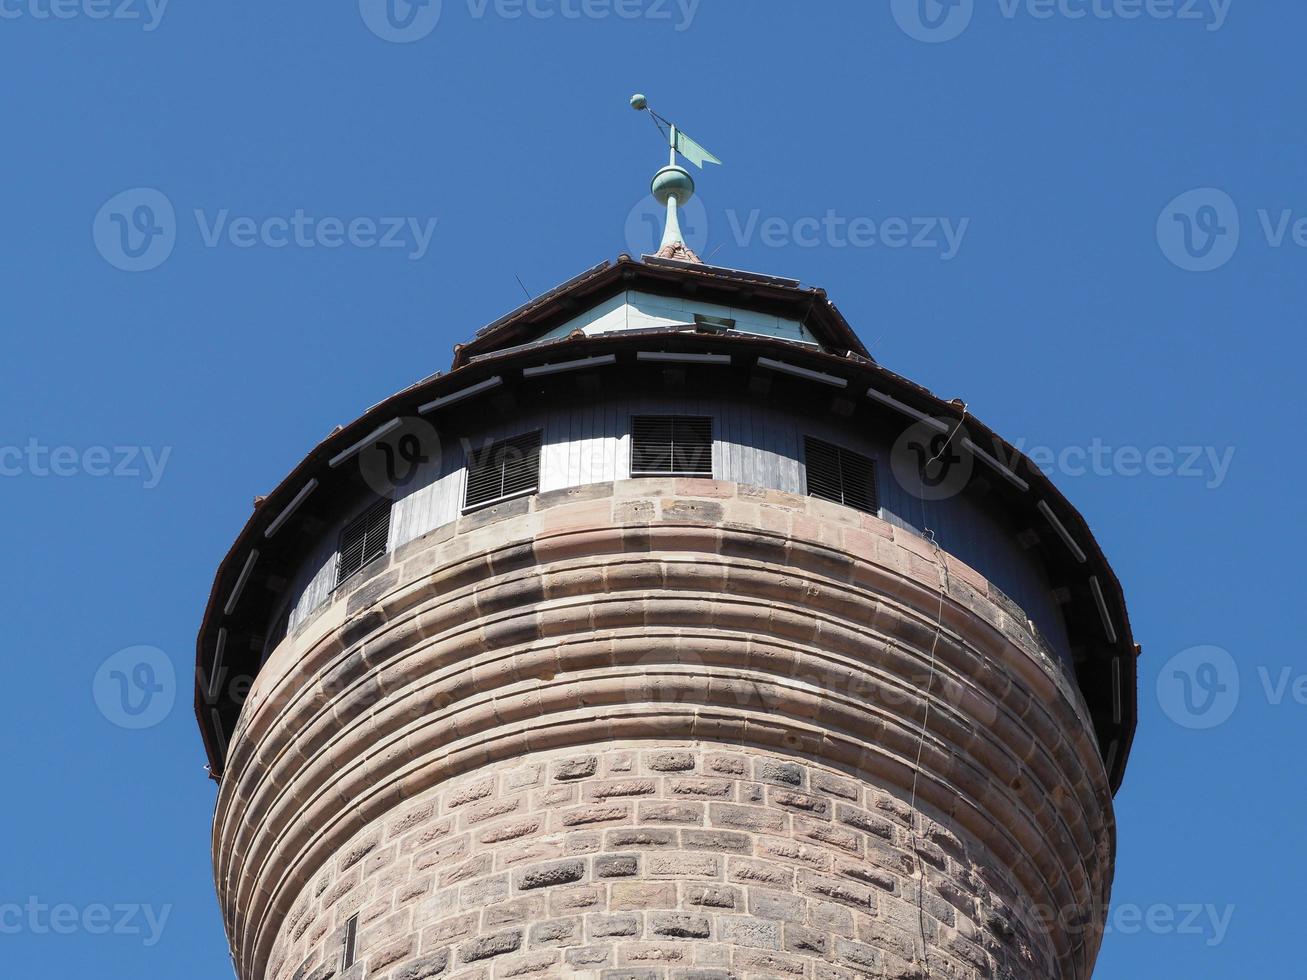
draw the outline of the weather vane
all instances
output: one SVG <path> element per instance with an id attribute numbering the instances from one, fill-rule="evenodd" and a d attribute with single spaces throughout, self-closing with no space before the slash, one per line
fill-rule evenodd
<path id="1" fill-rule="evenodd" d="M 669 148 L 669 164 L 658 172 L 653 179 L 652 192 L 656 200 L 668 208 L 668 220 L 658 254 L 663 257 L 687 258 L 696 262 L 700 261 L 697 255 L 685 244 L 679 224 L 678 211 L 693 197 L 695 186 L 691 173 L 677 163 L 677 153 L 702 170 L 706 164 L 722 164 L 721 160 L 649 107 L 648 99 L 643 94 L 636 94 L 629 101 L 634 110 L 649 112 L 659 130 L 667 137 Z"/>

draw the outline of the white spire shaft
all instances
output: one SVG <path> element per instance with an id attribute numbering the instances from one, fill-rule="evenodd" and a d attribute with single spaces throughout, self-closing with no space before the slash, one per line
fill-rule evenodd
<path id="1" fill-rule="evenodd" d="M 679 224 L 677 199 L 674 195 L 669 197 L 667 204 L 668 214 L 665 232 L 659 249 L 675 244 L 684 242 L 683 235 Z"/>

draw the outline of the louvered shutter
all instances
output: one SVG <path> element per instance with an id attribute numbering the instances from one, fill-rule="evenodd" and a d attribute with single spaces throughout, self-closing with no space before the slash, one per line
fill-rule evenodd
<path id="1" fill-rule="evenodd" d="M 391 507 L 391 500 L 382 500 L 370 508 L 348 525 L 341 534 L 337 575 L 337 585 L 385 552 L 388 539 Z"/>
<path id="2" fill-rule="evenodd" d="M 541 442 L 541 432 L 535 432 L 494 444 L 471 458 L 468 465 L 465 508 L 485 505 L 506 497 L 530 492 L 537 489 L 539 481 Z"/>
<path id="3" fill-rule="evenodd" d="M 870 458 L 811 437 L 805 437 L 805 465 L 807 473 L 807 491 L 809 495 L 849 506 L 864 512 L 875 514 L 879 509 L 875 464 Z"/>
<path id="4" fill-rule="evenodd" d="M 636 416 L 632 420 L 631 472 L 633 476 L 654 475 L 712 476 L 712 419 L 708 417 L 668 416 Z"/>

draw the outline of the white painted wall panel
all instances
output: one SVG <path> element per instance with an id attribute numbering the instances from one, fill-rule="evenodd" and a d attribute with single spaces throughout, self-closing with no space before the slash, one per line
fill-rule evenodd
<path id="1" fill-rule="evenodd" d="M 679 298 L 665 297 L 634 291 L 627 291 L 584 313 L 543 335 L 540 340 L 562 339 L 578 328 L 591 335 L 628 330 L 648 329 L 694 323 L 695 314 L 733 319 L 739 332 L 780 338 L 815 345 L 817 341 L 799 322 L 722 305 Z"/>

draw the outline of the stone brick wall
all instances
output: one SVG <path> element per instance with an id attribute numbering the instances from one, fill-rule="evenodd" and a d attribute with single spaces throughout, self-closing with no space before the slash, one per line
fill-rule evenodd
<path id="1" fill-rule="evenodd" d="M 1115 849 L 1110 792 L 1081 697 L 1022 613 L 979 575 L 912 534 L 823 501 L 709 481 L 638 480 L 547 494 L 479 512 L 410 544 L 371 569 L 276 650 L 254 686 L 231 745 L 214 824 L 215 876 L 242 980 L 545 976 L 619 978 L 809 977 L 1088 978 L 1100 939 Z M 358 963 L 340 972 L 346 922 L 358 915 Z"/>
<path id="2" fill-rule="evenodd" d="M 927 956 L 932 977 L 1054 976 L 1047 941 L 1022 923 L 1017 886 L 999 872 L 983 846 L 910 809 L 905 799 L 817 765 L 711 743 L 631 743 L 541 754 L 522 766 L 486 768 L 432 790 L 356 836 L 296 902 L 271 963 L 271 978 L 339 977 L 345 922 L 358 915 L 357 964 L 347 976 L 409 980 L 437 976 L 458 980 L 551 976 L 638 980 L 712 980 L 729 977 L 924 977 Z M 918 908 L 917 868 L 926 872 Z"/>

